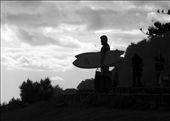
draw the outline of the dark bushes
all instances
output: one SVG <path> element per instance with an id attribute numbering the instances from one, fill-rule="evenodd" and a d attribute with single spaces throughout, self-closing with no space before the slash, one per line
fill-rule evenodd
<path id="1" fill-rule="evenodd" d="M 22 83 L 22 85 L 20 87 L 21 92 L 20 95 L 23 102 L 28 103 L 32 103 L 42 100 L 48 100 L 53 94 L 53 88 L 51 84 L 51 82 L 49 78 L 46 78 L 44 81 L 42 78 L 40 82 L 33 82 L 29 79 L 27 79 L 27 81 Z"/>
<path id="2" fill-rule="evenodd" d="M 92 78 L 90 79 L 86 79 L 82 81 L 78 84 L 77 88 L 79 91 L 82 90 L 94 90 L 94 79 Z"/>
<path id="3" fill-rule="evenodd" d="M 15 99 L 14 96 L 8 103 L 4 103 L 0 105 L 0 107 L 1 111 L 10 110 L 18 109 L 19 108 L 24 107 L 24 105 L 20 99 L 19 98 Z"/>

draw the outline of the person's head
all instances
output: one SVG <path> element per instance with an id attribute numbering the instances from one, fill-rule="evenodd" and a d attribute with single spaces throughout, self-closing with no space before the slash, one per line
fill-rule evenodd
<path id="1" fill-rule="evenodd" d="M 108 40 L 106 35 L 103 35 L 100 37 L 101 41 L 102 46 L 103 45 L 107 44 L 107 42 Z"/>

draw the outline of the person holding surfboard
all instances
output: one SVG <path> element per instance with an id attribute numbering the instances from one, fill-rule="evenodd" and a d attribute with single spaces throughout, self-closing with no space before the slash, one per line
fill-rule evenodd
<path id="1" fill-rule="evenodd" d="M 102 46 L 101 51 L 101 70 L 102 74 L 104 74 L 108 73 L 109 69 L 109 67 L 108 66 L 104 66 L 105 53 L 108 51 L 110 51 L 110 47 L 108 43 L 108 39 L 106 35 L 103 35 L 100 37 Z"/>
<path id="2" fill-rule="evenodd" d="M 112 82 L 112 71 L 109 71 L 109 66 L 116 66 L 116 64 L 124 59 L 123 57 L 119 57 L 124 53 L 124 51 L 118 50 L 111 50 L 110 52 L 110 47 L 108 43 L 108 39 L 106 35 L 102 35 L 100 38 L 102 47 L 101 48 L 100 52 L 88 52 L 79 54 L 75 56 L 76 58 L 77 59 L 73 62 L 73 66 L 74 65 L 77 67 L 85 69 L 90 69 L 97 68 L 95 75 L 94 88 L 96 92 L 108 92 L 111 90 Z M 118 72 L 116 67 L 115 69 L 116 73 L 114 74 L 116 79 L 118 80 Z M 115 82 L 115 87 L 117 84 L 117 82 Z M 101 71 L 97 71 L 100 68 Z"/>
<path id="3" fill-rule="evenodd" d="M 101 71 L 101 75 L 100 77 L 99 75 L 100 79 L 96 81 L 100 81 L 99 85 L 100 85 L 99 87 L 101 91 L 102 92 L 106 92 L 106 93 L 110 91 L 111 87 L 111 78 L 109 76 L 109 66 L 104 65 L 104 62 L 106 58 L 106 52 L 109 51 L 110 51 L 110 47 L 108 43 L 108 39 L 106 35 L 103 35 L 100 37 L 102 46 L 101 51 L 101 67 L 100 65 Z"/>

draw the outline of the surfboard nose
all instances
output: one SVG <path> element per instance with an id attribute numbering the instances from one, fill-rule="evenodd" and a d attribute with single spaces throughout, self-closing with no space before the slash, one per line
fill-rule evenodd
<path id="1" fill-rule="evenodd" d="M 81 68 L 85 68 L 89 66 L 90 64 L 89 60 L 87 59 L 89 58 L 77 58 L 74 62 L 73 60 L 73 65 Z"/>
<path id="2" fill-rule="evenodd" d="M 76 65 L 76 63 L 77 59 L 72 62 L 72 63 L 75 67 Z"/>
<path id="3" fill-rule="evenodd" d="M 77 59 L 75 61 L 74 60 L 72 64 L 77 67 L 82 68 L 83 68 L 80 63 L 80 61 L 81 60 Z"/>

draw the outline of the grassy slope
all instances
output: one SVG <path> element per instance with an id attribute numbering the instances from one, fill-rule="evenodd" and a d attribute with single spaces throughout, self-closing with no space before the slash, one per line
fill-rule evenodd
<path id="1" fill-rule="evenodd" d="M 42 102 L 28 106 L 24 108 L 9 111 L 5 111 L 1 112 L 1 115 L 2 121 L 170 121 L 170 112 L 152 111 L 123 110 L 116 109 L 105 107 L 87 107 L 79 106 L 81 107 L 76 106 L 72 107 L 74 106 L 57 107 L 55 100 L 47 102 Z"/>

